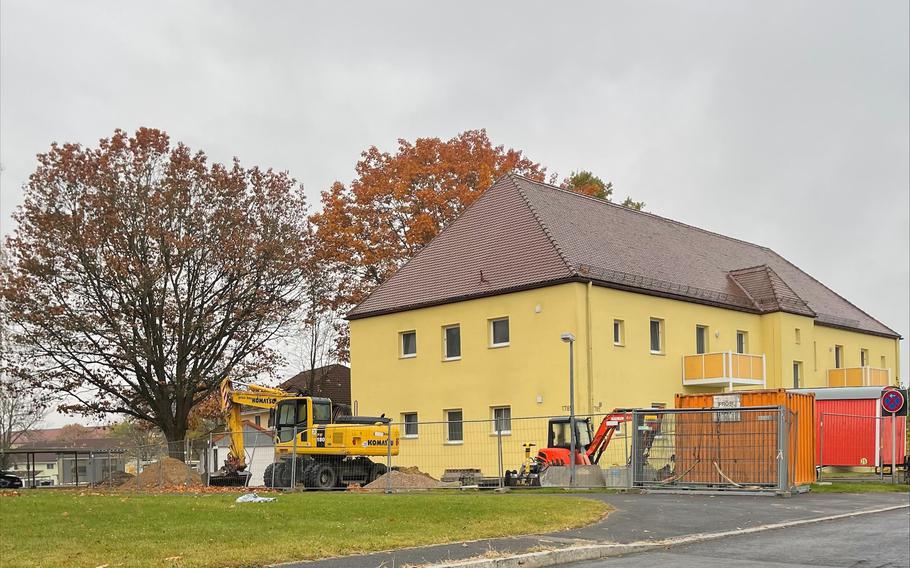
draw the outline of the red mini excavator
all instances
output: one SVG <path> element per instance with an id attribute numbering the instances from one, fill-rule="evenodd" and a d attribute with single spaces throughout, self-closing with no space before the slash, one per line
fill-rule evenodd
<path id="1" fill-rule="evenodd" d="M 504 485 L 539 485 L 539 474 L 548 467 L 570 465 L 571 446 L 569 417 L 554 417 L 549 420 L 547 447 L 540 449 L 534 458 L 530 454 L 530 449 L 534 444 L 525 444 L 526 459 L 520 470 L 506 471 Z M 593 432 L 591 421 L 588 417 L 575 419 L 576 433 L 575 465 L 590 465 L 597 464 L 620 424 L 632 421 L 632 409 L 615 409 L 603 418 L 596 432 Z M 660 413 L 653 416 L 646 416 L 646 419 L 656 420 L 657 424 L 648 429 L 642 444 L 642 457 L 646 459 L 654 439 L 660 432 Z"/>

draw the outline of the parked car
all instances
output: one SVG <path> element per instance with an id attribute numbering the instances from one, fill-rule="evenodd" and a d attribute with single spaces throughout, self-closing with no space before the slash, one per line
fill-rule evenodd
<path id="1" fill-rule="evenodd" d="M 5 471 L 0 471 L 0 489 L 15 489 L 23 487 L 23 483 L 20 477 L 17 476 Z"/>

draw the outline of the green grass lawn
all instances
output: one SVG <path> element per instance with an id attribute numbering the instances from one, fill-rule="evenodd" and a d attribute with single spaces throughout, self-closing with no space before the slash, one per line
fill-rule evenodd
<path id="1" fill-rule="evenodd" d="M 892 484 L 888 482 L 883 483 L 875 481 L 847 482 L 834 481 L 829 484 L 822 484 L 816 483 L 811 485 L 811 491 L 822 493 L 858 493 L 881 492 L 906 492 L 910 491 L 910 486 L 903 484 Z"/>
<path id="2" fill-rule="evenodd" d="M 85 494 L 39 490 L 22 492 L 20 496 L 0 496 L 0 516 L 3 520 L 3 535 L 0 539 L 0 567 L 116 567 L 241 567 L 359 553 L 428 544 L 551 531 L 587 524 L 603 517 L 608 507 L 599 501 L 570 497 L 478 493 L 464 494 L 394 494 L 309 493 L 279 494 L 276 503 L 234 504 L 237 494 L 173 495 Z"/>

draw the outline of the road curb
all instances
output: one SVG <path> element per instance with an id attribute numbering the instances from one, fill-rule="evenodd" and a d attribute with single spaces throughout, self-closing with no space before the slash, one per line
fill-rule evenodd
<path id="1" fill-rule="evenodd" d="M 655 548 L 694 543 L 734 536 L 817 523 L 910 508 L 910 504 L 906 504 L 813 518 L 762 525 L 755 527 L 710 533 L 701 533 L 654 541 L 642 541 L 624 544 L 610 543 L 601 543 L 567 547 L 559 549 L 525 553 L 499 558 L 479 558 L 425 565 L 424 568 L 540 568 L 574 562 L 595 560 L 608 557 L 640 552 Z"/>

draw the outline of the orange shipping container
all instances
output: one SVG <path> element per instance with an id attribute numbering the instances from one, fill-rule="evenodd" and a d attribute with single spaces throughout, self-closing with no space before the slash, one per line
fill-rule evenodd
<path id="1" fill-rule="evenodd" d="M 739 414 L 739 420 L 706 421 L 678 417 L 676 442 L 691 444 L 693 440 L 710 437 L 715 441 L 700 447 L 710 446 L 717 455 L 713 460 L 705 460 L 704 467 L 683 448 L 676 448 L 677 471 L 692 470 L 688 478 L 703 483 L 723 483 L 712 462 L 724 463 L 727 470 L 723 473 L 736 482 L 764 484 L 776 479 L 777 453 L 776 427 L 757 423 L 762 418 L 747 411 Z M 788 440 L 788 479 L 791 486 L 810 484 L 815 481 L 815 412 L 814 395 L 810 393 L 796 393 L 781 389 L 772 390 L 738 391 L 714 394 L 676 394 L 675 408 L 691 409 L 712 408 L 716 406 L 715 397 L 722 397 L 726 409 L 732 395 L 739 408 L 762 407 L 783 407 L 789 414 L 790 430 Z M 760 431 L 768 430 L 767 435 L 755 435 Z"/>

